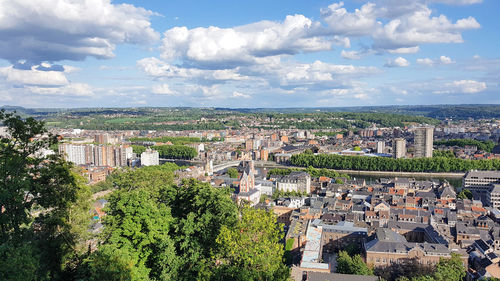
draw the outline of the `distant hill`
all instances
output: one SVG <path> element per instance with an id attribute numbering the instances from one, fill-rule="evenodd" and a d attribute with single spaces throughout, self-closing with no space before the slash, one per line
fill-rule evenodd
<path id="1" fill-rule="evenodd" d="M 384 113 L 399 114 L 429 117 L 439 119 L 451 118 L 454 119 L 465 119 L 472 118 L 476 119 L 487 118 L 500 118 L 500 105 L 469 105 L 466 104 L 462 105 L 409 105 L 377 106 L 341 107 L 298 108 L 209 108 L 181 107 L 164 108 L 158 107 L 128 108 L 75 108 L 71 109 L 63 108 L 27 108 L 16 106 L 2 106 L 0 108 L 9 112 L 16 111 L 18 114 L 42 118 L 53 115 L 60 114 L 69 114 L 77 116 L 85 116 L 97 114 L 119 114 L 134 115 L 151 114 L 158 111 L 182 111 L 202 113 L 220 113 L 224 112 L 245 113 L 303 113 L 326 112 L 351 112 Z"/>

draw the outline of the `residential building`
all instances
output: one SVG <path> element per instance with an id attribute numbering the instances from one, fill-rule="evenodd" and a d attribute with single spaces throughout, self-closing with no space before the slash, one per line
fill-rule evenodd
<path id="1" fill-rule="evenodd" d="M 159 165 L 159 155 L 158 151 L 147 149 L 147 150 L 141 153 L 141 166 L 146 166 Z"/>
<path id="2" fill-rule="evenodd" d="M 430 127 L 419 127 L 421 128 L 416 128 L 414 132 L 414 145 L 415 149 L 414 158 L 432 157 L 433 151 L 433 132 L 434 128 Z"/>
<path id="3" fill-rule="evenodd" d="M 377 153 L 382 154 L 380 153 L 385 153 L 385 141 L 378 141 L 377 144 L 377 150 L 376 148 Z"/>
<path id="4" fill-rule="evenodd" d="M 500 184 L 490 184 L 492 185 L 492 189 L 491 190 L 488 194 L 488 205 L 496 209 L 500 209 Z"/>
<path id="5" fill-rule="evenodd" d="M 393 158 L 397 158 L 395 159 L 401 158 L 405 158 L 406 154 L 406 140 L 403 138 L 396 138 L 394 139 L 393 140 L 393 148 L 392 146 L 393 152 Z"/>
<path id="6" fill-rule="evenodd" d="M 306 172 L 293 171 L 289 175 L 285 175 L 277 179 L 277 189 L 281 191 L 290 192 L 290 191 L 311 193 L 311 176 Z"/>
<path id="7" fill-rule="evenodd" d="M 470 190 L 473 194 L 475 199 L 481 200 L 485 203 L 488 204 L 489 201 L 488 198 L 490 191 L 492 188 L 491 184 L 500 183 L 500 171 L 474 171 L 474 170 L 466 173 L 462 181 L 462 186 Z"/>

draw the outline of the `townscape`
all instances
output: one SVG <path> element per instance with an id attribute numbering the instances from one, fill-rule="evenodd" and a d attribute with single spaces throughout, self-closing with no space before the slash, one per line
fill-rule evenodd
<path id="1" fill-rule="evenodd" d="M 125 0 L 0 0 L 0 281 L 477 281 L 500 281 L 500 71 L 499 0 L 271 0 L 159 1 Z"/>
<path id="2" fill-rule="evenodd" d="M 215 188 L 230 188 L 232 200 L 237 204 L 268 211 L 275 215 L 276 224 L 283 226 L 281 243 L 285 251 L 285 261 L 291 268 L 291 275 L 297 280 L 339 274 L 362 274 L 390 280 L 428 272 L 444 258 L 458 257 L 465 268 L 469 279 L 500 277 L 500 172 L 463 168 L 443 169 L 442 164 L 422 170 L 415 168 L 406 171 L 373 169 L 327 169 L 314 161 L 309 165 L 302 165 L 300 158 L 329 156 L 344 159 L 393 159 L 398 162 L 414 159 L 473 161 L 497 161 L 500 156 L 500 146 L 494 142 L 500 135 L 500 123 L 493 120 L 443 120 L 434 125 L 409 122 L 402 127 L 382 127 L 375 122 L 363 129 L 256 129 L 245 127 L 235 130 L 195 130 L 173 131 L 149 130 L 106 131 L 55 127 L 49 130 L 60 139 L 57 151 L 43 150 L 45 154 L 57 153 L 81 168 L 80 172 L 89 184 L 99 188 L 108 178 L 131 169 L 175 163 L 181 167 L 175 171 L 176 182 L 193 177 Z M 347 249 L 350 255 L 360 255 L 367 272 L 347 271 L 337 264 Z M 95 219 L 92 229 L 97 233 L 102 231 L 107 201 L 105 195 L 94 204 Z M 100 193 L 106 194 L 112 190 L 102 187 Z"/>

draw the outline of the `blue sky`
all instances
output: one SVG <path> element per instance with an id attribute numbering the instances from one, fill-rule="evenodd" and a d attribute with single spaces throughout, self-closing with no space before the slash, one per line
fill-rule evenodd
<path id="1" fill-rule="evenodd" d="M 28 107 L 133 107 L 140 106 L 303 107 L 428 104 L 500 103 L 500 54 L 497 49 L 500 44 L 499 20 L 500 0 L 384 0 L 362 1 L 193 1 L 120 1 L 98 0 L 75 1 L 65 0 L 16 1 L 0 0 L 0 104 L 16 105 Z"/>

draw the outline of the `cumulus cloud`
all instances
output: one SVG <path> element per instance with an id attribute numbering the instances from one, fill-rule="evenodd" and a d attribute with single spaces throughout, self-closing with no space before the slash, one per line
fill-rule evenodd
<path id="1" fill-rule="evenodd" d="M 193 68 L 188 68 L 175 65 L 169 63 L 154 57 L 140 59 L 137 63 L 138 68 L 145 72 L 147 74 L 154 77 L 174 78 L 189 79 L 195 79 L 207 82 L 222 82 L 234 80 L 234 81 L 247 80 L 248 78 L 238 73 L 239 69 L 238 67 L 233 69 L 222 69 L 212 70 Z"/>
<path id="2" fill-rule="evenodd" d="M 473 80 L 457 80 L 459 81 L 454 81 L 451 83 L 447 84 L 447 86 L 450 86 L 460 92 L 463 93 L 469 94 L 476 93 L 483 91 L 487 89 L 486 83 Z"/>
<path id="3" fill-rule="evenodd" d="M 330 5 L 326 8 L 321 9 L 321 15 L 324 20 L 329 26 L 330 31 L 338 34 L 354 36 L 361 36 L 370 34 L 370 32 L 377 24 L 377 15 L 376 4 L 372 3 L 368 3 L 364 5 L 359 9 L 355 9 L 352 13 L 347 11 L 343 6 L 344 2 L 338 2 Z"/>
<path id="4" fill-rule="evenodd" d="M 393 53 L 414 53 L 418 51 L 418 46 L 422 44 L 435 43 L 460 43 L 464 41 L 460 33 L 465 30 L 480 28 L 479 23 L 472 17 L 460 19 L 455 22 L 450 21 L 445 15 L 432 16 L 432 10 L 424 3 L 417 1 L 409 3 L 405 1 L 379 1 L 379 3 L 367 3 L 352 12 L 347 11 L 343 6 L 343 2 L 335 3 L 321 10 L 322 17 L 327 24 L 329 32 L 342 35 L 359 37 L 368 36 L 374 40 L 373 48 L 382 51 L 389 51 Z"/>
<path id="5" fill-rule="evenodd" d="M 438 94 L 473 94 L 481 92 L 487 89 L 487 86 L 485 82 L 478 81 L 474 80 L 457 80 L 445 83 L 441 85 L 436 85 L 439 89 L 432 92 Z"/>
<path id="6" fill-rule="evenodd" d="M 185 63 L 202 68 L 229 68 L 244 64 L 258 63 L 258 59 L 277 55 L 296 54 L 302 52 L 310 52 L 330 50 L 332 42 L 320 36 L 314 36 L 320 26 L 320 22 L 315 22 L 302 15 L 288 15 L 283 22 L 262 21 L 232 28 L 221 28 L 212 26 L 207 28 L 202 27 L 191 29 L 184 27 L 177 27 L 167 30 L 164 34 L 161 57 L 169 62 L 178 59 L 183 59 Z"/>
<path id="7" fill-rule="evenodd" d="M 455 62 L 449 57 L 445 56 L 440 56 L 439 60 L 441 64 L 451 64 Z"/>
<path id="8" fill-rule="evenodd" d="M 128 43 L 135 44 L 139 43 L 152 42 L 159 39 L 159 35 L 151 28 L 149 19 L 153 14 L 152 12 L 129 4 L 112 4 L 110 0 L 77 1 L 65 0 L 52 0 L 34 1 L 28 0 L 8 1 L 0 1 L 0 20 L 0 57 L 14 63 L 21 59 L 38 64 L 44 61 L 82 60 L 87 57 L 110 58 L 114 56 L 113 52 L 117 44 Z"/>
<path id="9" fill-rule="evenodd" d="M 342 50 L 341 53 L 341 57 L 346 59 L 355 60 L 361 59 L 361 55 L 360 52 L 356 51 L 348 51 Z"/>
<path id="10" fill-rule="evenodd" d="M 59 71 L 41 71 L 34 67 L 29 70 L 23 70 L 17 69 L 12 66 L 0 68 L 0 76 L 4 77 L 5 81 L 10 84 L 19 85 L 28 85 L 51 86 L 60 86 L 65 85 L 69 83 L 64 73 Z"/>
<path id="11" fill-rule="evenodd" d="M 432 59 L 428 58 L 419 58 L 416 60 L 417 64 L 422 65 L 431 66 L 435 63 L 434 62 Z"/>
<path id="12" fill-rule="evenodd" d="M 166 95 L 175 95 L 178 93 L 169 88 L 171 87 L 167 84 L 161 84 L 159 85 L 154 85 L 151 90 L 151 92 L 155 94 Z"/>
<path id="13" fill-rule="evenodd" d="M 410 64 L 405 58 L 401 57 L 398 57 L 392 60 L 390 60 L 385 64 L 383 65 L 386 67 L 406 67 L 410 65 Z"/>
<path id="14" fill-rule="evenodd" d="M 444 65 L 449 64 L 451 64 L 456 63 L 450 57 L 446 56 L 440 56 L 440 57 L 434 60 L 429 58 L 420 58 L 416 60 L 417 64 L 422 65 L 428 66 L 432 66 L 440 64 Z"/>

